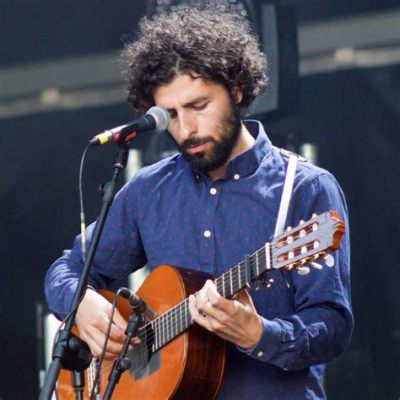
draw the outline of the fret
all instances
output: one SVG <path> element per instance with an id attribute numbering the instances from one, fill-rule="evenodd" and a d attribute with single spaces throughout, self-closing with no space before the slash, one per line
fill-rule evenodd
<path id="1" fill-rule="evenodd" d="M 168 343 L 170 339 L 170 331 L 171 333 L 170 324 L 170 309 L 165 315 L 165 340 L 163 344 Z"/>
<path id="2" fill-rule="evenodd" d="M 172 327 L 172 332 L 171 338 L 174 338 L 179 332 L 179 317 L 180 319 L 179 310 L 180 304 L 179 304 L 173 309 L 176 311 L 172 311 L 171 317 Z"/>
<path id="3" fill-rule="evenodd" d="M 173 316 L 172 311 L 171 309 L 168 313 L 168 341 L 170 341 L 174 335 L 173 336 L 174 328 L 174 319 L 172 318 Z"/>
<path id="4" fill-rule="evenodd" d="M 222 296 L 225 297 L 226 297 L 225 290 L 225 281 L 224 276 L 225 278 L 225 274 L 223 274 L 222 277 Z"/>
<path id="5" fill-rule="evenodd" d="M 176 321 L 177 317 L 176 310 L 178 308 L 174 307 L 170 312 L 169 318 L 170 320 L 170 333 L 169 340 L 170 340 L 175 337 L 175 329 L 177 328 Z M 174 311 L 175 309 L 175 313 Z"/>
<path id="6" fill-rule="evenodd" d="M 171 311 L 169 310 L 166 314 L 166 342 L 169 342 L 171 338 L 170 333 L 171 335 L 172 326 L 172 322 L 170 316 L 171 318 Z"/>
<path id="7" fill-rule="evenodd" d="M 266 243 L 265 246 L 265 264 L 266 270 L 270 270 L 272 268 L 271 265 L 270 248 L 270 243 Z"/>
<path id="8" fill-rule="evenodd" d="M 162 340 L 162 336 L 161 321 L 161 317 L 156 320 L 158 321 L 157 324 L 158 340 L 158 348 L 161 347 Z"/>
<path id="9" fill-rule="evenodd" d="M 162 346 L 164 344 L 165 340 L 165 328 L 164 330 L 165 324 L 165 315 L 160 318 L 160 327 L 161 335 L 160 337 L 161 341 L 160 346 Z"/>
<path id="10" fill-rule="evenodd" d="M 161 316 L 160 319 L 159 323 L 160 335 L 160 341 L 159 346 L 162 347 L 165 341 L 165 337 L 164 322 L 164 316 Z"/>
<path id="11" fill-rule="evenodd" d="M 185 328 L 189 326 L 191 322 L 190 314 L 187 307 L 188 301 L 189 300 L 185 300 L 184 304 L 185 320 Z"/>
<path id="12" fill-rule="evenodd" d="M 184 303 L 182 302 L 181 304 L 180 302 L 177 309 L 178 315 L 177 321 L 178 321 L 176 328 L 176 335 L 177 335 L 184 330 L 183 315 L 184 317 Z"/>
<path id="13" fill-rule="evenodd" d="M 184 315 L 184 304 L 182 301 L 179 306 L 179 317 L 180 325 L 178 327 L 179 332 L 181 332 L 183 331 L 185 327 L 183 319 Z"/>
<path id="14" fill-rule="evenodd" d="M 234 272 L 233 287 L 233 293 L 234 293 L 238 292 L 241 288 L 240 281 L 240 266 L 238 263 L 232 270 L 233 274 Z"/>
<path id="15" fill-rule="evenodd" d="M 232 273 L 232 269 L 229 270 L 230 282 L 230 296 L 232 296 L 234 292 L 233 289 Z"/>
<path id="16" fill-rule="evenodd" d="M 256 261 L 256 276 L 259 276 L 260 275 L 259 264 L 259 251 L 257 251 L 255 255 Z"/>
<path id="17" fill-rule="evenodd" d="M 156 324 L 157 326 L 157 319 L 155 319 L 150 323 L 154 334 L 153 348 L 153 352 L 156 347 L 157 347 L 158 343 L 158 335 L 159 337 Z"/>
<path id="18" fill-rule="evenodd" d="M 237 265 L 238 269 L 238 280 L 239 288 L 242 288 L 243 287 L 242 282 L 241 271 L 241 267 L 240 263 Z"/>
<path id="19" fill-rule="evenodd" d="M 223 297 L 223 283 L 221 278 L 217 278 L 215 281 L 215 282 L 217 289 L 218 293 L 222 295 Z"/>
<path id="20" fill-rule="evenodd" d="M 182 331 L 183 329 L 182 316 L 183 318 L 182 308 L 182 304 L 184 303 L 180 303 L 179 306 L 178 310 L 178 314 L 179 318 L 178 319 L 177 332 L 178 334 L 178 331 Z"/>
<path id="21" fill-rule="evenodd" d="M 235 267 L 235 271 L 236 277 L 235 281 L 236 283 L 236 287 L 235 292 L 239 291 L 242 288 L 240 280 L 241 280 L 240 268 L 240 264 L 237 264 Z"/>
<path id="22" fill-rule="evenodd" d="M 158 333 L 156 329 L 156 323 L 157 319 L 155 319 L 150 322 L 151 328 L 153 332 L 154 338 L 152 346 L 152 351 L 154 352 L 157 347 L 158 335 Z"/>
<path id="23" fill-rule="evenodd" d="M 173 315 L 171 315 L 172 329 L 172 336 L 170 337 L 174 337 L 178 334 L 178 330 L 179 312 L 179 307 L 177 307 L 176 310 L 176 317 L 174 320 Z"/>

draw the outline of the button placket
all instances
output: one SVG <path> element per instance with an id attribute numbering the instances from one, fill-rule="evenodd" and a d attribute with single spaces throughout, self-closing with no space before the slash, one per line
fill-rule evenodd
<path id="1" fill-rule="evenodd" d="M 204 222 L 202 235 L 201 242 L 201 258 L 203 263 L 211 266 L 213 265 L 215 248 L 214 231 L 214 218 L 220 192 L 220 188 L 214 183 L 216 182 L 211 182 L 207 189 L 206 200 L 206 206 L 204 210 Z"/>

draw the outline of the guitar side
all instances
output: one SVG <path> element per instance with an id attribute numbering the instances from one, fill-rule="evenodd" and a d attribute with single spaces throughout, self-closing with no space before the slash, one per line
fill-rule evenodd
<path id="1" fill-rule="evenodd" d="M 158 361 L 154 371 L 138 379 L 134 377 L 132 371 L 127 371 L 122 375 L 119 383 L 115 389 L 113 397 L 118 400 L 149 399 L 212 399 L 216 396 L 223 374 L 225 356 L 223 340 L 196 325 L 192 325 L 188 330 L 178 336 L 159 350 L 156 355 Z M 208 276 L 204 274 L 165 265 L 161 265 L 152 271 L 137 293 L 157 314 L 161 315 L 201 288 Z M 72 389 L 69 371 L 62 370 L 58 382 L 58 395 L 60 400 L 75 399 L 75 395 Z M 112 367 L 112 361 L 105 361 L 102 367 L 100 381 L 100 390 L 103 395 L 107 385 L 109 373 Z M 125 300 L 120 299 L 117 306 L 122 315 L 127 319 L 132 311 Z M 103 296 L 112 301 L 113 294 L 106 291 L 100 291 Z M 85 399 L 88 399 L 87 386 L 86 381 Z"/>

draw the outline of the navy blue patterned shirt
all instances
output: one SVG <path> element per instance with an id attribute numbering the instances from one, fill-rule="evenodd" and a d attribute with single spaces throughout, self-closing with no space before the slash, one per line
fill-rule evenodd
<path id="1" fill-rule="evenodd" d="M 223 177 L 215 181 L 193 170 L 180 153 L 144 168 L 119 191 L 110 210 L 90 275 L 89 284 L 95 288 L 103 288 L 146 264 L 151 270 L 162 263 L 206 272 L 218 276 L 264 245 L 273 236 L 288 160 L 270 142 L 261 124 L 256 121 L 246 121 L 246 127 L 257 140 L 250 149 L 230 160 Z M 353 324 L 350 299 L 349 246 L 347 211 L 344 196 L 336 180 L 328 171 L 299 161 L 286 225 L 296 226 L 300 220 L 307 220 L 314 213 L 336 210 L 346 226 L 340 249 L 334 253 L 335 268 L 312 269 L 308 275 L 302 276 L 295 271 L 272 271 L 268 277 L 275 280 L 271 288 L 249 289 L 258 312 L 262 317 L 264 331 L 260 341 L 254 348 L 245 351 L 228 343 L 224 377 L 217 399 L 320 399 L 326 397 L 321 382 L 325 363 L 339 355 L 349 343 Z M 67 251 L 51 267 L 46 278 L 46 294 L 51 310 L 61 317 L 68 311 L 82 266 L 79 235 L 72 249 Z M 88 242 L 94 229 L 92 224 L 87 230 Z"/>

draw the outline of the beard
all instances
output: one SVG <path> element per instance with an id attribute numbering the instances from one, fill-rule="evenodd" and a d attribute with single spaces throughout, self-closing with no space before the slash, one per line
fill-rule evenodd
<path id="1" fill-rule="evenodd" d="M 231 100 L 228 113 L 215 128 L 219 135 L 218 139 L 211 136 L 193 137 L 184 141 L 180 144 L 175 141 L 176 145 L 193 169 L 205 174 L 221 167 L 227 163 L 236 144 L 239 138 L 241 128 L 240 113 L 232 98 Z M 206 151 L 193 154 L 186 151 L 191 147 L 206 143 L 211 143 L 210 149 Z"/>

